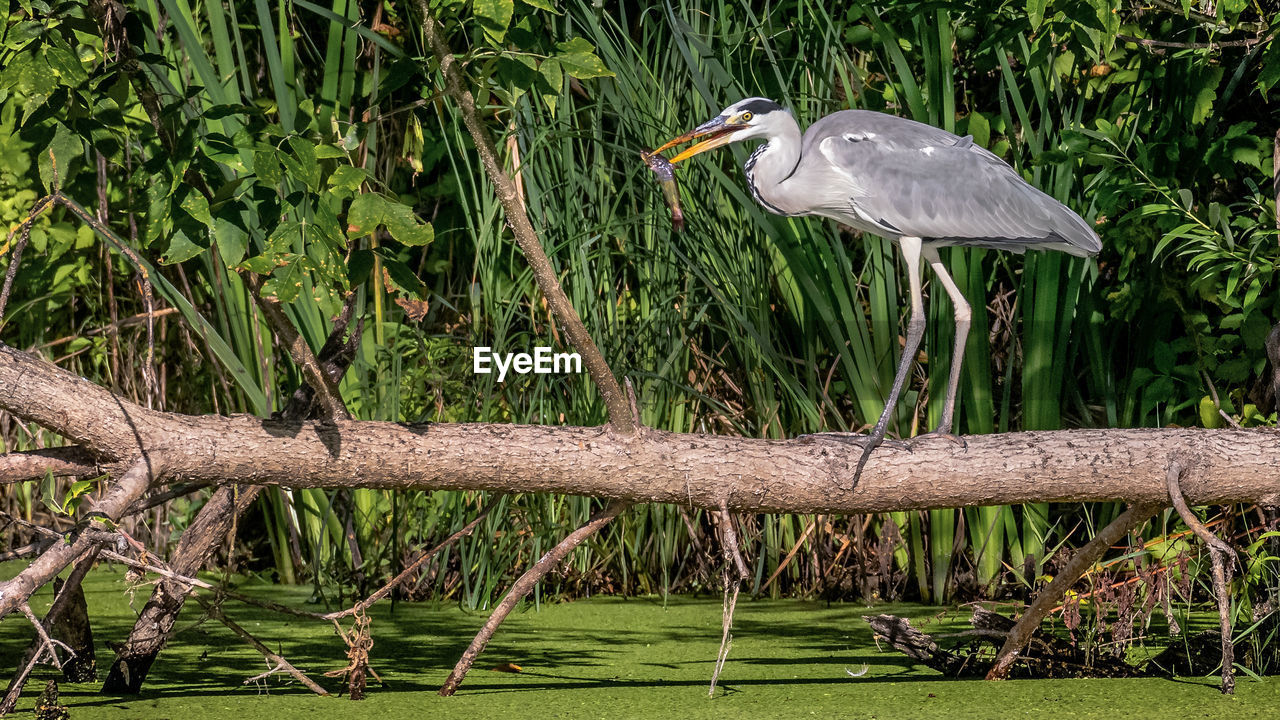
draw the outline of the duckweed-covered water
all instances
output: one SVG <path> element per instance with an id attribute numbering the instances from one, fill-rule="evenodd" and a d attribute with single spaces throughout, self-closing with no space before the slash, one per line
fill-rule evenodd
<path id="1" fill-rule="evenodd" d="M 353 703 L 344 697 L 315 697 L 284 677 L 245 686 L 244 680 L 267 669 L 266 661 L 214 620 L 201 622 L 198 610 L 185 611 L 172 646 L 162 654 L 141 697 L 100 696 L 97 685 L 62 685 L 62 700 L 75 720 L 110 718 L 193 720 L 309 718 L 664 718 L 1020 718 L 1280 718 L 1280 680 L 1240 678 L 1236 697 L 1221 697 L 1214 678 L 1167 680 L 950 681 L 886 648 L 878 649 L 861 615 L 888 611 L 922 619 L 939 617 L 940 609 L 917 606 L 865 606 L 798 601 L 744 600 L 738 606 L 731 653 L 714 700 L 706 692 L 720 638 L 719 598 L 597 598 L 516 613 L 506 622 L 454 698 L 440 698 L 435 692 L 486 615 L 431 605 L 381 605 L 373 611 L 373 665 L 388 685 L 370 684 L 368 700 Z M 226 613 L 325 686 L 337 692 L 339 682 L 322 674 L 346 666 L 345 647 L 329 626 L 227 602 Z M 122 641 L 147 595 L 147 587 L 129 597 L 122 568 L 95 570 L 86 586 L 102 675 L 111 660 L 107 640 Z M 32 634 L 24 619 L 12 616 L 0 624 L 0 664 L 7 676 Z M 312 591 L 248 583 L 241 589 L 260 597 L 302 606 Z M 16 714 L 27 718 L 52 668 L 39 667 Z M 935 621 L 935 628 L 963 621 L 962 610 Z M 41 614 L 50 600 L 46 589 L 32 605 Z M 0 565 L 0 577 L 15 574 L 22 564 Z M 521 667 L 518 673 L 494 670 L 507 662 Z"/>

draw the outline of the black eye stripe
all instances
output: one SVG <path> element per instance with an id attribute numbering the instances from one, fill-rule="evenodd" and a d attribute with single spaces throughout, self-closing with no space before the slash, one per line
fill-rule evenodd
<path id="1" fill-rule="evenodd" d="M 751 112 L 754 114 L 760 114 L 782 110 L 781 106 L 770 100 L 762 98 L 757 98 L 749 101 L 739 107 L 739 112 Z"/>

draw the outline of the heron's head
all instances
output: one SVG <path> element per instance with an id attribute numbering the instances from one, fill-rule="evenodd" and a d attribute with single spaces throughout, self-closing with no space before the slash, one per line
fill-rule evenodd
<path id="1" fill-rule="evenodd" d="M 669 161 L 674 164 L 698 154 L 734 142 L 774 135 L 783 122 L 794 122 L 789 113 L 774 101 L 763 98 L 754 97 L 742 100 L 724 109 L 715 117 L 691 131 L 669 141 L 652 152 L 657 153 L 669 148 L 695 139 L 707 138 L 681 152 Z"/>

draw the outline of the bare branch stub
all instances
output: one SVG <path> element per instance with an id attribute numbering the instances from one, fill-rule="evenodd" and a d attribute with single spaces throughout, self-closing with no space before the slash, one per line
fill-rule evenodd
<path id="1" fill-rule="evenodd" d="M 101 470 L 93 455 L 81 446 L 65 446 L 7 453 L 0 456 L 0 485 L 27 481 L 42 478 L 47 473 L 51 473 L 55 476 L 71 476 L 81 478 L 101 474 Z"/>
<path id="2" fill-rule="evenodd" d="M 245 276 L 252 295 L 275 335 L 301 370 L 306 381 L 315 392 L 315 396 L 327 419 L 331 421 L 350 420 L 350 415 L 342 400 L 336 381 L 331 377 L 306 341 L 283 313 L 279 301 L 262 295 L 263 280 L 256 273 L 247 272 Z"/>
<path id="3" fill-rule="evenodd" d="M 604 527 L 630 506 L 629 502 L 613 501 L 591 518 L 588 522 L 571 533 L 545 554 L 515 582 L 457 663 L 439 692 L 443 696 L 453 695 L 476 659 L 506 617 L 543 577 L 562 562 L 569 553 L 583 541 Z"/>
<path id="4" fill-rule="evenodd" d="M 1222 653 L 1220 690 L 1224 694 L 1234 694 L 1234 650 L 1230 612 L 1230 585 L 1236 554 L 1231 546 L 1211 533 L 1191 510 L 1183 497 L 1180 481 L 1185 471 L 1180 462 L 1175 460 L 1170 465 L 1167 477 L 1169 495 L 1175 509 L 1184 522 L 1208 547 L 1211 555 L 1211 573 L 1219 615 Z"/>

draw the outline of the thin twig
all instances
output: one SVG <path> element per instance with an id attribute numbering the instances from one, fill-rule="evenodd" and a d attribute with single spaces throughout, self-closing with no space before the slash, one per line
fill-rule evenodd
<path id="1" fill-rule="evenodd" d="M 396 587 L 413 576 L 417 569 L 446 547 L 471 534 L 479 523 L 487 516 L 494 506 L 492 504 L 481 512 L 465 526 L 422 554 L 394 578 L 368 597 L 347 609 L 320 616 L 327 620 L 337 620 L 352 615 L 363 612 L 386 596 Z"/>
<path id="2" fill-rule="evenodd" d="M 129 516 L 137 514 L 167 503 L 175 499 L 210 487 L 212 483 L 207 482 L 180 483 L 166 491 L 142 498 L 127 509 L 124 515 Z"/>
<path id="3" fill-rule="evenodd" d="M 2 324 L 7 303 L 20 262 L 21 256 L 29 240 L 31 229 L 36 219 L 53 204 L 56 193 L 40 199 L 32 206 L 27 219 L 11 232 L 6 239 L 6 245 L 10 244 L 14 233 L 21 232 L 18 242 L 12 245 L 12 251 L 9 264 L 0 293 L 0 324 Z"/>
<path id="4" fill-rule="evenodd" d="M 73 658 L 76 652 L 63 642 L 55 640 L 50 637 L 39 619 L 35 616 L 28 603 L 24 602 L 20 607 L 20 611 L 29 621 L 36 631 L 40 650 L 36 653 L 37 658 L 41 658 L 47 653 L 50 662 L 61 671 L 63 664 L 57 654 L 57 646 L 62 646 Z"/>
<path id="5" fill-rule="evenodd" d="M 789 564 L 815 529 L 817 524 L 817 516 L 810 522 L 784 558 L 772 574 L 760 588 L 758 593 L 761 594 L 779 577 Z"/>
<path id="6" fill-rule="evenodd" d="M 47 629 L 53 627 L 72 604 L 72 599 L 87 573 L 95 564 L 98 553 L 91 549 L 78 560 L 53 602 L 42 623 L 37 623 L 37 630 L 42 638 L 47 637 Z M 0 703 L 0 718 L 12 712 L 31 673 L 41 657 L 40 645 L 28 651 L 28 656 L 11 681 L 4 698 Z M 24 614 L 29 612 L 29 606 L 24 602 Z"/>
<path id="7" fill-rule="evenodd" d="M 1234 40 L 1203 42 L 1180 42 L 1141 38 L 1125 34 L 1116 34 L 1116 40 L 1133 43 L 1143 47 L 1156 54 L 1162 54 L 1165 48 L 1172 49 L 1217 49 L 1233 47 L 1251 47 L 1258 44 L 1269 42 L 1275 38 L 1277 33 L 1273 32 L 1265 36 L 1260 35 L 1240 40 Z"/>
<path id="8" fill-rule="evenodd" d="M 274 333 L 301 371 L 308 384 L 312 387 L 326 419 L 333 421 L 350 419 L 350 415 L 341 398 L 337 383 L 327 372 L 306 341 L 285 316 L 277 299 L 264 297 L 262 293 L 263 282 L 261 276 L 251 272 L 245 272 L 245 279 L 253 297 Z"/>
<path id="9" fill-rule="evenodd" d="M 269 662 L 274 663 L 315 693 L 324 696 L 330 693 L 313 681 L 304 673 L 294 666 L 285 658 L 273 652 L 249 632 L 226 616 L 218 605 L 210 602 L 199 596 L 193 596 L 209 616 L 219 621 L 237 636 L 256 649 Z M 246 679 L 245 684 L 252 682 L 257 678 Z"/>
<path id="10" fill-rule="evenodd" d="M 1205 382 L 1210 393 L 1210 397 L 1219 415 L 1234 429 L 1242 429 L 1242 426 L 1233 418 L 1225 412 L 1221 405 L 1218 393 L 1215 386 L 1207 372 L 1201 368 L 1201 375 Z"/>
<path id="11" fill-rule="evenodd" d="M 1199 12 L 1194 9 L 1186 9 L 1168 0 L 1150 0 L 1155 7 L 1170 13 L 1184 17 L 1207 26 L 1215 31 L 1230 32 L 1231 28 L 1222 24 L 1219 18 Z M 1259 32 L 1265 30 L 1266 26 L 1262 23 L 1237 23 L 1237 29 Z"/>

